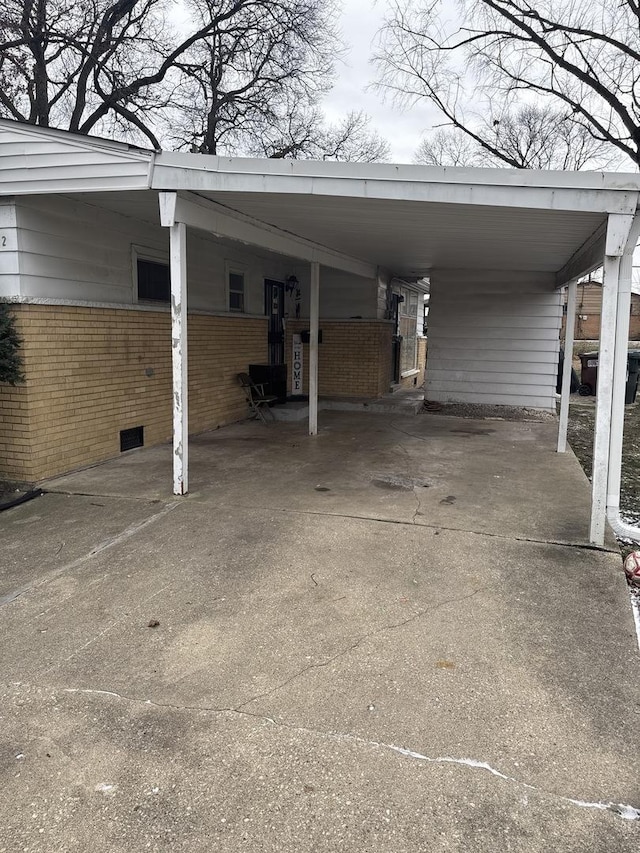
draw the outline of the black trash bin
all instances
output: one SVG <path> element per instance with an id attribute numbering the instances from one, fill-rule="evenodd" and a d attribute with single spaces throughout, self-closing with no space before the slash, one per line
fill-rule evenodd
<path id="1" fill-rule="evenodd" d="M 580 385 L 577 392 L 582 396 L 587 396 L 595 394 L 597 383 L 597 378 L 598 358 L 599 354 L 596 350 L 595 352 L 584 353 L 580 354 L 581 370 Z"/>
<path id="2" fill-rule="evenodd" d="M 558 366 L 556 388 L 556 393 L 560 394 L 562 391 L 563 374 L 564 364 L 564 348 L 561 346 L 560 348 Z M 576 373 L 572 366 L 571 370 L 570 385 L 570 393 L 573 393 L 578 390 L 580 383 Z"/>
<path id="3" fill-rule="evenodd" d="M 585 396 L 596 394 L 599 351 L 580 354 L 581 364 L 581 384 L 578 390 L 579 394 Z M 625 390 L 625 405 L 635 403 L 637 392 L 637 388 L 640 377 L 640 350 L 629 350 L 627 358 L 627 380 Z"/>
<path id="4" fill-rule="evenodd" d="M 625 396 L 625 404 L 630 404 L 635 402 L 636 398 L 638 383 L 640 376 L 640 350 L 629 350 L 627 363 L 628 367 L 628 372 Z"/>

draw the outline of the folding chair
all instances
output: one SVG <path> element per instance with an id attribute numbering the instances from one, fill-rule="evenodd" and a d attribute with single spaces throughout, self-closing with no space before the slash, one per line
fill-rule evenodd
<path id="1" fill-rule="evenodd" d="M 253 382 L 248 373 L 238 373 L 237 378 L 245 393 L 246 399 L 251 411 L 251 417 L 259 418 L 266 426 L 267 422 L 264 411 L 268 411 L 271 420 L 276 420 L 274 413 L 271 410 L 269 404 L 277 400 L 277 396 L 273 395 L 266 395 L 264 392 L 264 384 Z"/>

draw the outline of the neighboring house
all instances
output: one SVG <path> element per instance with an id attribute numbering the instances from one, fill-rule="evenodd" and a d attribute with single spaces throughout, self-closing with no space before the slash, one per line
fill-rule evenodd
<path id="1" fill-rule="evenodd" d="M 575 335 L 575 340 L 598 340 L 600 335 L 600 328 L 602 304 L 602 281 L 600 277 L 600 280 L 587 279 L 578 283 L 577 288 Z M 634 292 L 631 296 L 631 306 L 629 324 L 629 340 L 640 340 L 640 294 Z M 564 312 L 566 316 L 567 295 L 565 290 L 564 297 Z M 563 316 L 563 331 L 565 324 L 565 320 Z"/>

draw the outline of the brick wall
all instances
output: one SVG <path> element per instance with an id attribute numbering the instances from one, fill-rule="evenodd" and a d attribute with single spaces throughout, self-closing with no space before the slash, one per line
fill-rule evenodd
<path id="1" fill-rule="evenodd" d="M 425 377 L 426 349 L 426 338 L 419 337 L 416 343 L 416 368 L 418 372 L 410 375 L 406 376 L 400 378 L 400 386 L 407 388 L 419 388 L 423 385 Z"/>
<path id="2" fill-rule="evenodd" d="M 0 384 L 0 478 L 31 482 L 118 455 L 120 430 L 143 425 L 145 446 L 169 440 L 172 432 L 170 316 L 164 312 L 57 306 L 19 305 L 14 307 L 18 329 L 22 338 L 26 385 L 18 388 Z M 266 361 L 266 319 L 207 315 L 189 315 L 189 406 L 190 432 L 195 433 L 246 417 L 246 402 L 235 376 L 252 362 Z"/>
<path id="3" fill-rule="evenodd" d="M 419 337 L 417 343 L 417 366 L 420 372 L 419 372 L 417 380 L 417 386 L 420 387 L 423 385 L 425 378 L 425 374 L 427 350 L 427 341 L 426 337 Z"/>
<path id="4" fill-rule="evenodd" d="M 318 366 L 319 394 L 325 396 L 376 398 L 388 391 L 390 385 L 392 324 L 384 321 L 372 320 L 340 321 L 322 319 L 319 324 L 323 334 L 323 341 L 319 348 L 319 362 Z M 288 389 L 291 389 L 291 351 L 293 334 L 309 327 L 309 320 L 288 320 L 287 326 L 285 360 L 288 366 Z M 308 393 L 309 347 L 304 344 L 304 393 Z"/>

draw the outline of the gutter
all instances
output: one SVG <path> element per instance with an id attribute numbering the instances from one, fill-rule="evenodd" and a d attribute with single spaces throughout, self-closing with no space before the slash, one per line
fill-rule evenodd
<path id="1" fill-rule="evenodd" d="M 636 212 L 621 259 L 620 266 L 616 319 L 612 404 L 611 411 L 606 516 L 608 523 L 617 537 L 640 543 L 640 527 L 625 523 L 620 516 L 620 504 L 622 453 L 624 422 L 627 354 L 631 297 L 633 254 L 640 237 L 640 213 Z"/>

